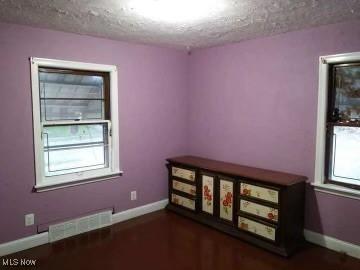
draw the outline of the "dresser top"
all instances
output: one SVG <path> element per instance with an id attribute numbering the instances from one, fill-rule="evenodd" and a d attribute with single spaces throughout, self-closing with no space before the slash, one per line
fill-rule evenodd
<path id="1" fill-rule="evenodd" d="M 304 176 L 297 175 L 275 171 L 251 167 L 239 165 L 237 164 L 219 161 L 204 158 L 193 156 L 181 156 L 177 157 L 169 158 L 166 161 L 195 167 L 202 169 L 231 175 L 236 176 L 241 176 L 255 180 L 285 186 L 289 186 L 300 182 L 304 182 L 307 178 Z"/>

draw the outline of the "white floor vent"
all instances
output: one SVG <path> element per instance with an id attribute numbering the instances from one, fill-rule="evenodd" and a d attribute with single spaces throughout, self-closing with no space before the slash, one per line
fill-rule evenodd
<path id="1" fill-rule="evenodd" d="M 67 221 L 66 222 L 52 225 L 49 226 L 49 242 L 52 242 L 79 234 L 108 226 L 112 224 L 112 211 L 107 211 L 87 216 L 76 219 Z"/>

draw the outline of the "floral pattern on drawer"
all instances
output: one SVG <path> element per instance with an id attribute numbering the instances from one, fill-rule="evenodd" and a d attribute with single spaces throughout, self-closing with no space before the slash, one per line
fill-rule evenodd
<path id="1" fill-rule="evenodd" d="M 264 224 L 239 216 L 238 221 L 238 227 L 242 230 L 244 230 L 263 237 L 273 241 L 275 241 L 276 237 L 276 230 L 274 227 L 268 226 Z"/>
<path id="2" fill-rule="evenodd" d="M 279 197 L 279 192 L 276 190 L 271 189 L 245 183 L 241 183 L 240 192 L 241 195 L 256 198 L 275 203 L 278 203 Z"/>
<path id="3" fill-rule="evenodd" d="M 176 167 L 172 167 L 172 175 L 177 177 L 185 179 L 191 181 L 195 181 L 195 171 L 190 170 Z"/>
<path id="4" fill-rule="evenodd" d="M 241 199 L 240 202 L 240 210 L 244 212 L 252 214 L 257 216 L 262 217 L 275 222 L 278 222 L 278 209 L 271 207 L 266 206 L 252 202 L 245 200 Z"/>
<path id="5" fill-rule="evenodd" d="M 172 194 L 172 203 L 188 208 L 188 209 L 195 210 L 195 201 L 175 194 Z"/>
<path id="6" fill-rule="evenodd" d="M 221 218 L 230 221 L 234 220 L 233 219 L 233 182 L 220 179 L 220 216 Z"/>
<path id="7" fill-rule="evenodd" d="M 172 185 L 173 189 L 184 192 L 185 193 L 192 195 L 196 195 L 196 187 L 192 185 L 184 183 L 181 182 L 176 180 L 172 180 Z"/>
<path id="8" fill-rule="evenodd" d="M 213 214 L 213 199 L 214 181 L 214 177 L 209 176 L 205 175 L 202 175 L 202 211 L 206 212 L 210 214 Z"/>

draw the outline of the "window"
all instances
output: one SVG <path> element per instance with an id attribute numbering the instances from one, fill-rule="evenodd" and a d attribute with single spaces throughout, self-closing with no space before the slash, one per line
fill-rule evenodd
<path id="1" fill-rule="evenodd" d="M 320 57 L 318 111 L 315 177 L 315 181 L 314 185 L 322 191 L 326 190 L 332 193 L 353 197 L 360 198 L 360 53 L 345 54 Z"/>
<path id="2" fill-rule="evenodd" d="M 92 181 L 96 181 L 115 176 L 120 174 L 119 159 L 118 120 L 117 75 L 116 66 L 101 65 L 45 59 L 31 58 L 34 135 L 36 178 L 35 188 L 39 190 L 52 188 L 65 185 L 72 185 Z"/>
<path id="3" fill-rule="evenodd" d="M 326 181 L 335 182 L 338 184 L 350 186 L 354 188 L 360 187 L 360 62 L 356 63 L 351 63 L 330 65 L 329 75 L 328 94 L 327 132 L 326 153 Z"/>

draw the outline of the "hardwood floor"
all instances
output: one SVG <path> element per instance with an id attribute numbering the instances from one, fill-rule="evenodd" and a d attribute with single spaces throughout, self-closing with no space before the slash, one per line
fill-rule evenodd
<path id="1" fill-rule="evenodd" d="M 64 269 L 113 269 L 150 270 L 154 269 L 159 270 L 189 270 L 193 269 L 206 270 L 230 269 L 243 270 L 301 270 L 305 269 L 348 270 L 360 269 L 360 260 L 355 259 L 320 247 L 309 244 L 304 249 L 288 259 L 273 254 L 170 212 L 164 210 L 156 212 L 103 229 L 17 253 L 6 257 L 20 259 L 25 258 L 36 259 L 36 267 L 27 267 L 23 269 L 45 269 L 49 270 Z M 9 269 L 14 267 L 3 267 L 0 262 L 0 269 Z M 16 270 L 22 267 L 15 267 Z"/>

